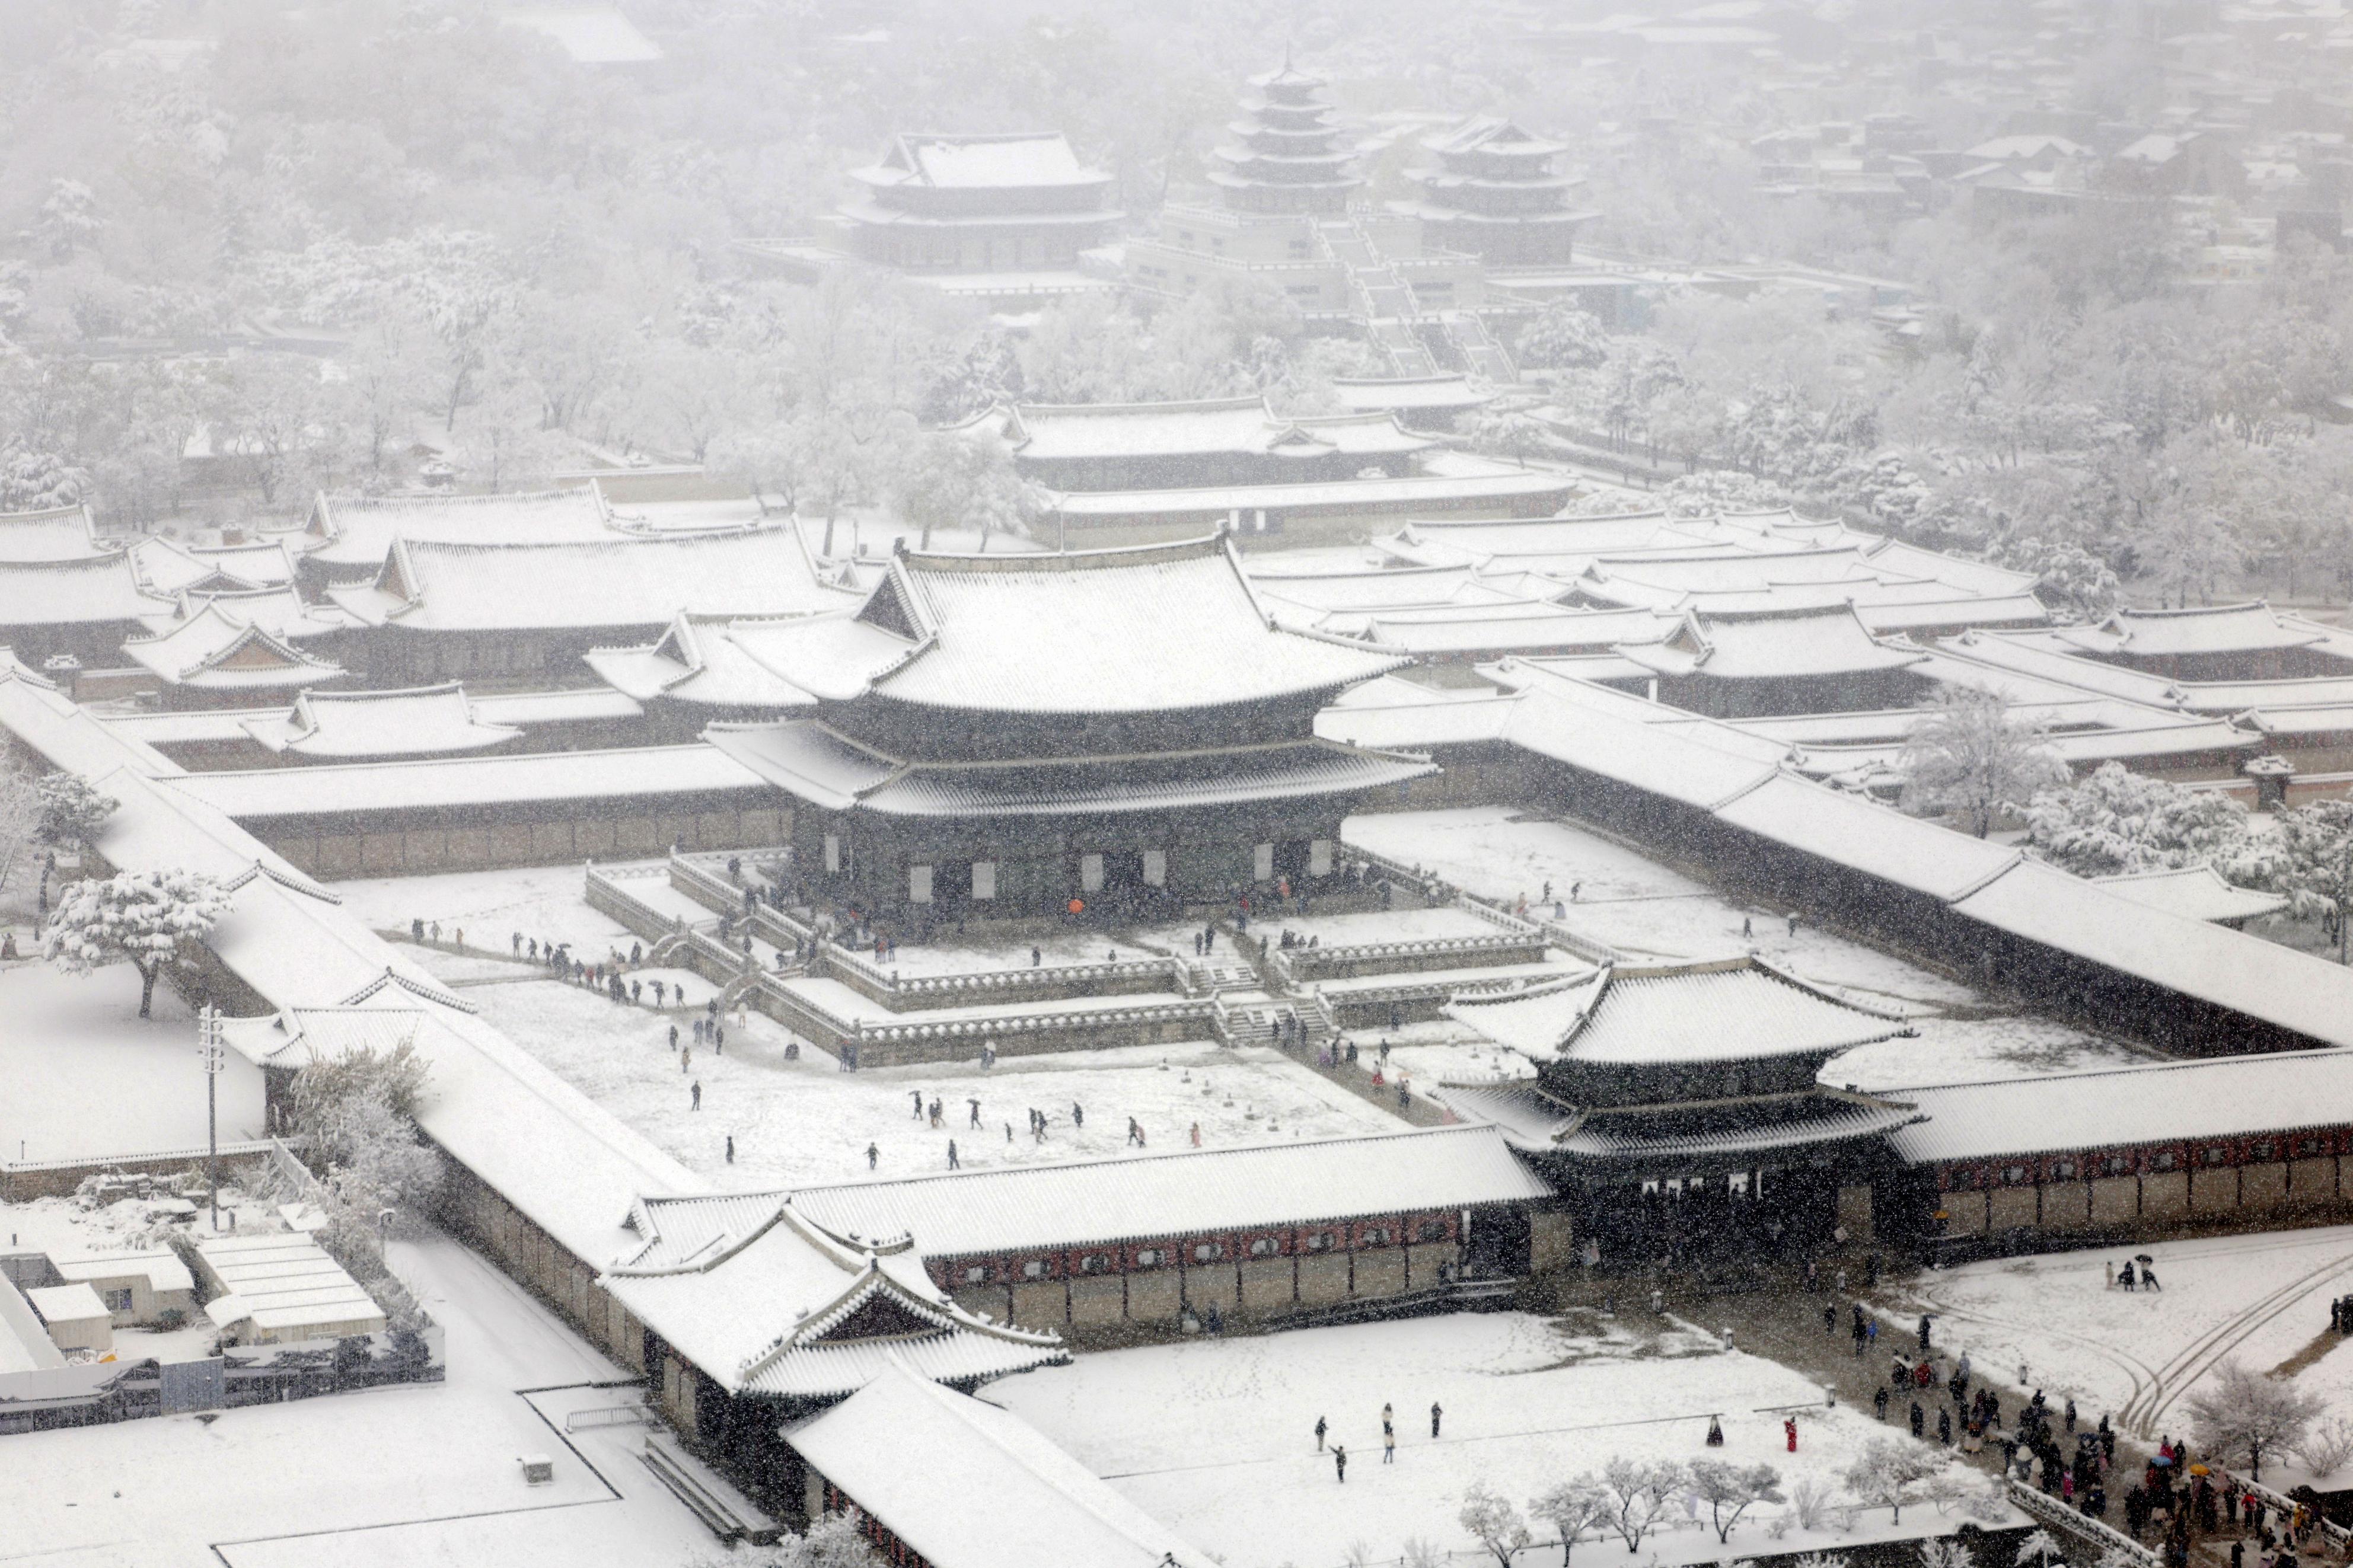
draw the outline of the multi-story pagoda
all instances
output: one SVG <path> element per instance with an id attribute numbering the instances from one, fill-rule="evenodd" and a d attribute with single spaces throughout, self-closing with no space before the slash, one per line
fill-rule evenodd
<path id="1" fill-rule="evenodd" d="M 1064 912 L 1071 909 L 1173 909 L 1283 879 L 1305 889 L 1334 874 L 1341 819 L 1370 792 L 1434 772 L 1424 760 L 1318 741 L 1313 718 L 1337 690 L 1401 665 L 1389 652 L 1277 627 L 1252 591 L 1229 539 L 1219 536 L 1162 546 L 1049 554 L 902 553 L 855 612 L 731 627 L 737 647 L 808 696 L 804 716 L 768 725 L 713 725 L 707 738 L 795 798 L 793 837 L 804 886 L 839 903 L 898 920 Z"/>
<path id="2" fill-rule="evenodd" d="M 1351 197 L 1365 183 L 1355 169 L 1352 152 L 1341 145 L 1324 78 L 1296 69 L 1287 58 L 1281 68 L 1248 79 L 1253 94 L 1240 101 L 1245 115 L 1226 127 L 1236 140 L 1215 149 L 1213 156 L 1222 166 L 1208 175 L 1227 206 L 1240 212 L 1335 215 L 1345 212 Z"/>
<path id="3" fill-rule="evenodd" d="M 1884 1135 L 1920 1118 L 1915 1108 L 1819 1081 L 1831 1058 L 1905 1033 L 1905 1021 L 1829 994 L 1754 957 L 1655 967 L 1616 966 L 1501 995 L 1457 998 L 1448 1014 L 1534 1064 L 1534 1082 L 1499 1089 L 1448 1089 L 1445 1096 L 1493 1119 L 1569 1202 L 1576 1236 L 1611 1258 L 1819 1245 L 1840 1225 L 1868 1226 L 1868 1173 L 1884 1160 Z"/>
<path id="4" fill-rule="evenodd" d="M 1420 146 L 1438 159 L 1436 166 L 1407 172 L 1424 193 L 1419 200 L 1391 205 L 1421 219 L 1424 245 L 1473 254 L 1497 266 L 1560 265 L 1570 262 L 1576 228 L 1595 215 L 1569 207 L 1567 195 L 1578 182 L 1553 172 L 1552 162 L 1566 144 L 1535 137 L 1506 119 L 1481 115 L 1421 141 Z"/>

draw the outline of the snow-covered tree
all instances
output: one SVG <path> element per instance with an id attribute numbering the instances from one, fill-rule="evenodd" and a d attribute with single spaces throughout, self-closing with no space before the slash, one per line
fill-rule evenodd
<path id="1" fill-rule="evenodd" d="M 935 530 L 973 529 L 983 534 L 1021 532 L 1024 523 L 1022 484 L 1007 452 L 996 440 L 950 433 L 936 433 L 918 438 L 907 449 L 896 476 L 897 505 L 902 520 L 920 529 L 919 548 L 929 549 Z"/>
<path id="2" fill-rule="evenodd" d="M 883 1568 L 883 1559 L 865 1534 L 863 1515 L 853 1510 L 825 1515 L 812 1522 L 804 1533 L 785 1535 L 774 1545 L 762 1548 L 735 1548 L 723 1553 L 706 1553 L 691 1560 L 686 1568 Z"/>
<path id="3" fill-rule="evenodd" d="M 191 871 L 125 871 L 110 878 L 84 879 L 69 884 L 61 895 L 45 945 L 48 958 L 68 973 L 81 973 L 125 962 L 134 965 L 142 977 L 141 1018 L 149 1017 L 154 984 L 168 969 L 192 973 L 203 940 L 227 909 L 227 900 L 216 880 Z"/>
<path id="4" fill-rule="evenodd" d="M 2225 1362 L 2185 1403 L 2194 1439 L 2205 1456 L 2226 1466 L 2248 1465 L 2252 1478 L 2260 1480 L 2263 1459 L 2298 1449 L 2315 1420 L 2329 1409 L 2326 1399 L 2300 1388 L 2292 1381 L 2253 1372 L 2236 1361 Z"/>
<path id="5" fill-rule="evenodd" d="M 39 835 L 46 815 L 46 803 L 38 786 L 39 779 L 28 766 L 0 756 L 0 889 L 5 889 L 16 867 L 29 854 Z"/>
<path id="6" fill-rule="evenodd" d="M 2291 897 L 2293 912 L 2302 919 L 2320 919 L 2335 927 L 2341 963 L 2347 962 L 2353 941 L 2353 802 L 2336 799 L 2319 801 L 2277 813 L 2271 879 L 2274 888 Z"/>
<path id="7" fill-rule="evenodd" d="M 43 842 L 58 847 L 78 848 L 87 847 L 120 804 L 95 788 L 85 777 L 69 771 L 45 774 L 36 785 L 43 807 L 39 836 Z"/>
<path id="8" fill-rule="evenodd" d="M 1938 1453 L 1903 1438 L 1873 1438 L 1842 1474 L 1848 1488 L 1864 1507 L 1890 1507 L 1893 1522 L 1900 1524 L 1900 1510 L 1922 1484 L 1942 1469 L 1945 1461 Z"/>
<path id="9" fill-rule="evenodd" d="M 1515 356 L 1523 366 L 1543 369 L 1587 369 L 1599 366 L 1609 355 L 1609 340 L 1598 317 L 1564 300 L 1548 303 L 1520 332 L 1514 345 Z"/>
<path id="10" fill-rule="evenodd" d="M 2248 812 L 2242 805 L 2212 791 L 2196 791 L 2137 773 L 2111 761 L 2085 778 L 2036 794 L 2027 811 L 2030 844 L 2039 856 L 2083 877 L 2210 865 L 2234 879 L 2255 880 L 2261 873 L 2251 868 Z"/>
<path id="11" fill-rule="evenodd" d="M 1602 1471 L 1602 1480 L 1611 1504 L 1609 1530 L 1626 1542 L 1630 1554 L 1639 1553 L 1641 1542 L 1665 1514 L 1689 1478 L 1683 1465 L 1669 1460 L 1641 1462 L 1620 1457 L 1610 1460 Z"/>
<path id="12" fill-rule="evenodd" d="M 2063 1565 L 2066 1561 L 2064 1548 L 2045 1530 L 2039 1528 L 2031 1531 L 2019 1542 L 2014 1558 L 2015 1568 L 2048 1568 L 2055 1557 Z"/>
<path id="13" fill-rule="evenodd" d="M 1781 1503 L 1778 1470 L 1767 1464 L 1740 1466 L 1718 1460 L 1699 1459 L 1689 1466 L 1692 1489 L 1708 1510 L 1712 1525 L 1725 1544 L 1742 1515 L 1759 1502 Z"/>
<path id="14" fill-rule="evenodd" d="M 1481 452 L 1509 458 L 1524 468 L 1529 457 L 1544 451 L 1549 436 L 1542 422 L 1525 411 L 1492 408 L 1480 411 L 1471 421 L 1468 433 L 1472 445 Z"/>
<path id="15" fill-rule="evenodd" d="M 69 465 L 53 452 L 30 450 L 0 439 L 0 512 L 42 510 L 78 504 L 89 497 L 91 479 L 88 470 Z"/>
<path id="16" fill-rule="evenodd" d="M 1911 730 L 1897 764 L 1905 775 L 1903 797 L 1905 808 L 1917 814 L 1952 812 L 1967 830 L 1985 838 L 2006 809 L 2028 804 L 2040 790 L 2063 783 L 2069 776 L 2065 764 L 2052 752 L 2042 726 L 2011 717 L 2006 699 L 1989 689 L 1966 686 L 1947 686 Z"/>
<path id="17" fill-rule="evenodd" d="M 1533 1536 L 1516 1508 L 1480 1481 L 1475 1481 L 1466 1492 L 1457 1518 L 1461 1524 L 1497 1562 L 1500 1568 L 1510 1568 L 1514 1555 L 1532 1543 Z"/>
<path id="18" fill-rule="evenodd" d="M 1530 1514 L 1552 1526 L 1563 1548 L 1563 1568 L 1567 1568 L 1575 1545 L 1587 1539 L 1597 1539 L 1609 1529 L 1617 1512 L 1613 1498 L 1600 1479 L 1588 1471 L 1554 1486 L 1529 1502 Z"/>
<path id="19" fill-rule="evenodd" d="M 1777 482 L 1736 469 L 1704 469 L 1671 480 L 1652 493 L 1651 502 L 1675 517 L 1712 517 L 1723 512 L 1767 511 L 1789 504 L 1788 491 Z"/>
<path id="20" fill-rule="evenodd" d="M 2086 620 L 2107 614 L 2116 604 L 2119 581 L 2112 565 L 2079 544 L 2027 534 L 2009 538 L 1989 553 L 1998 564 L 2038 574 L 2034 592 L 2045 600 Z"/>
<path id="21" fill-rule="evenodd" d="M 47 252 L 51 259 L 61 262 L 95 245 L 104 226 L 96 195 L 89 185 L 76 179 L 58 178 L 51 181 L 48 193 L 43 200 L 31 236 Z"/>

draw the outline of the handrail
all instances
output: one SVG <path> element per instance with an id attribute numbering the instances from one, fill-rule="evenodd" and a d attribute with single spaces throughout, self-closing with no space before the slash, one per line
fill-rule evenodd
<path id="1" fill-rule="evenodd" d="M 2005 1489 L 2012 1503 L 2029 1515 L 2063 1530 L 2086 1537 L 2113 1555 L 2118 1555 L 2142 1568 L 2161 1568 L 2158 1553 L 2105 1522 L 2075 1510 L 2010 1476 L 2005 1476 Z"/>

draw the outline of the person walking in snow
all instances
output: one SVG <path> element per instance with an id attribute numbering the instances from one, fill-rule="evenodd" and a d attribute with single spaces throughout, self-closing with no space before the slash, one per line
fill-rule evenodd
<path id="1" fill-rule="evenodd" d="M 1443 1410 L 1438 1402 L 1433 1401 L 1430 1410 L 1430 1435 L 1433 1441 L 1439 1438 Z"/>
<path id="2" fill-rule="evenodd" d="M 923 1113 L 923 1096 L 921 1090 L 911 1090 L 913 1119 L 922 1120 Z"/>
<path id="3" fill-rule="evenodd" d="M 1314 1428 L 1317 1451 L 1321 1452 L 1324 1450 L 1327 1429 L 1327 1421 L 1320 1415 Z"/>
<path id="4" fill-rule="evenodd" d="M 682 1076 L 691 1070 L 691 1047 L 688 1047 L 681 1050 L 681 1070 Z"/>
<path id="5" fill-rule="evenodd" d="M 699 1112 L 702 1098 L 702 1089 L 698 1079 L 691 1084 L 691 1109 Z"/>
<path id="6" fill-rule="evenodd" d="M 668 1036 L 670 1048 L 675 1053 L 679 1048 L 679 1032 L 677 1025 L 673 1022 L 669 1026 Z"/>
<path id="7" fill-rule="evenodd" d="M 879 1148 L 877 1144 L 871 1142 L 866 1154 L 871 1173 L 876 1169 L 879 1162 Z"/>
<path id="8" fill-rule="evenodd" d="M 960 1163 L 956 1143 L 952 1138 L 947 1143 L 947 1162 L 949 1170 L 960 1170 Z"/>
<path id="9" fill-rule="evenodd" d="M 1785 1417 L 1784 1426 L 1787 1452 L 1793 1454 L 1798 1451 L 1798 1429 L 1794 1417 Z"/>
<path id="10" fill-rule="evenodd" d="M 1335 1445 L 1332 1450 L 1335 1461 L 1336 1477 L 1339 1483 L 1345 1484 L 1346 1463 L 1346 1452 L 1344 1445 Z"/>
<path id="11" fill-rule="evenodd" d="M 1923 1314 L 1920 1320 L 1917 1332 L 1918 1347 L 1924 1352 L 1930 1349 L 1932 1333 L 1930 1315 Z"/>
<path id="12" fill-rule="evenodd" d="M 1072 1108 L 1073 1127 L 1075 1131 L 1082 1131 L 1084 1115 L 1082 1106 L 1075 1101 Z"/>
<path id="13" fill-rule="evenodd" d="M 730 1133 L 725 1140 L 725 1160 L 727 1163 L 732 1165 L 734 1162 L 735 1151 L 734 1141 Z"/>
<path id="14" fill-rule="evenodd" d="M 973 1129 L 980 1128 L 980 1102 L 976 1099 L 968 1099 L 967 1102 L 969 1110 L 969 1127 Z"/>

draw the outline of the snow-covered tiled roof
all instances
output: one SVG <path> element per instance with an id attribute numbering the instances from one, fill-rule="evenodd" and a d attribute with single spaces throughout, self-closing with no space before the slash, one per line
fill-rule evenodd
<path id="1" fill-rule="evenodd" d="M 1811 1055 L 1821 1057 L 1892 1037 L 1904 1026 L 1895 1016 L 1843 1001 L 1752 956 L 1736 960 L 1661 966 L 1605 968 L 1598 976 L 1579 974 L 1515 994 L 1462 996 L 1447 1012 L 1495 1042 L 1538 1061 L 1565 1060 L 1607 1065 L 1672 1065 Z"/>
<path id="2" fill-rule="evenodd" d="M 1996 1081 L 1889 1089 L 1887 1097 L 1916 1104 L 1928 1119 L 1901 1131 L 1890 1141 L 1897 1154 L 1915 1164 L 2288 1132 L 2303 1127 L 2338 1127 L 2353 1121 L 2353 1050 L 2333 1049 L 2266 1054 Z"/>
<path id="3" fill-rule="evenodd" d="M 301 693 L 287 713 L 244 722 L 242 728 L 257 742 L 274 752 L 290 752 L 307 758 L 360 760 L 470 752 L 501 744 L 521 737 L 521 730 L 480 721 L 459 682 L 409 689 Z"/>
<path id="4" fill-rule="evenodd" d="M 1701 1159 L 1735 1153 L 1760 1153 L 1775 1150 L 1816 1147 L 1828 1142 L 1882 1138 L 1917 1121 L 1920 1113 L 1906 1102 L 1823 1095 L 1786 1102 L 1781 1115 L 1696 1120 L 1687 1125 L 1643 1117 L 1594 1116 L 1552 1138 L 1550 1147 L 1561 1153 L 1598 1158 Z"/>
<path id="5" fill-rule="evenodd" d="M 895 559 L 888 584 L 916 617 L 928 647 L 875 681 L 874 690 L 894 700 L 932 707 L 1045 713 L 1128 712 L 1228 706 L 1333 690 L 1401 667 L 1401 656 L 1278 628 L 1255 596 L 1229 541 L 1216 537 L 1166 545 L 1034 555 L 904 554 Z"/>
<path id="6" fill-rule="evenodd" d="M 217 572 L 259 587 L 279 586 L 294 581 L 298 571 L 292 554 L 286 546 L 284 534 L 260 541 L 233 545 L 185 545 L 186 553 Z"/>
<path id="7" fill-rule="evenodd" d="M 910 764 L 871 750 L 818 721 L 797 720 L 769 725 L 712 725 L 705 741 L 778 787 L 827 810 L 861 809 L 904 816 L 1026 816 L 1206 807 L 1316 795 L 1352 794 L 1409 781 L 1436 771 L 1423 760 L 1316 741 L 1155 757 L 1072 758 L 1018 763 Z"/>
<path id="8" fill-rule="evenodd" d="M 2240 921 L 2283 910 L 2290 902 L 2285 897 L 2236 887 L 2224 880 L 2210 864 L 2181 868 L 2116 875 L 2091 879 L 2098 885 L 2131 901 L 2197 920 L 2211 921 Z"/>
<path id="9" fill-rule="evenodd" d="M 1486 405 L 1495 395 L 1472 386 L 1466 376 L 1455 374 L 1421 377 L 1336 379 L 1330 383 L 1336 399 L 1345 407 L 1357 411 L 1461 411 Z"/>
<path id="10" fill-rule="evenodd" d="M 0 514 L 0 563 L 35 563 L 90 560 L 111 552 L 112 548 L 98 540 L 95 523 L 86 505 L 76 505 L 42 510 Z"/>
<path id="11" fill-rule="evenodd" d="M 1241 1230 L 1261 1226 L 1527 1201 L 1550 1195 L 1548 1187 L 1519 1163 L 1492 1128 L 1447 1127 L 1357 1137 L 987 1171 L 930 1177 L 797 1189 L 791 1206 L 832 1234 L 873 1238 L 909 1234 L 926 1258 L 955 1258 Z"/>
<path id="12" fill-rule="evenodd" d="M 414 494 L 374 496 L 321 493 L 302 531 L 289 539 L 313 564 L 368 576 L 383 564 L 395 539 L 450 543 L 493 544 L 590 541 L 613 537 L 616 530 L 600 488 L 592 485 L 557 490 L 487 495 Z"/>
<path id="13" fill-rule="evenodd" d="M 1179 1538 L 1014 1414 L 921 1377 L 895 1358 L 856 1394 L 786 1433 L 786 1439 L 813 1468 L 934 1568 L 1210 1568 L 1216 1560 Z"/>
<path id="14" fill-rule="evenodd" d="M 129 552 L 121 552 L 62 562 L 0 562 L 0 637 L 10 627 L 137 622 L 142 616 L 169 611 L 173 605 L 167 591 L 150 591 L 141 581 Z"/>
<path id="15" fill-rule="evenodd" d="M 852 177 L 877 187 L 916 185 L 945 189 L 1030 189 L 1043 187 L 1109 184 L 1109 174 L 1081 163 L 1065 137 L 1060 132 L 982 134 L 900 134 L 880 165 L 852 172 Z"/>
<path id="16" fill-rule="evenodd" d="M 1700 674 L 1713 679 L 1754 680 L 1831 677 L 1894 670 L 1919 663 L 1926 655 L 1916 649 L 1886 646 L 1873 638 L 1850 605 L 1731 613 L 1692 611 L 1677 629 L 1657 643 L 1622 643 L 1616 649 L 1621 655 L 1668 675 Z"/>
<path id="17" fill-rule="evenodd" d="M 310 605 L 291 584 L 280 584 L 242 590 L 190 588 L 179 590 L 171 607 L 142 618 L 150 634 L 162 635 L 199 615 L 208 605 L 216 605 L 239 621 L 254 625 L 288 642 L 339 635 L 351 629 L 352 620 L 336 607 Z"/>
<path id="18" fill-rule="evenodd" d="M 432 631 L 666 627 L 682 612 L 749 616 L 808 613 L 849 604 L 848 595 L 818 581 L 796 530 L 763 527 L 722 533 L 493 545 L 398 540 L 375 580 L 367 586 L 330 589 L 335 601 L 365 624 Z"/>
<path id="19" fill-rule="evenodd" d="M 1275 415 L 1262 397 L 1123 405 L 1017 405 L 982 417 L 997 424 L 1022 458 L 1055 460 L 1280 453 L 1296 447 L 1316 453 L 1341 452 L 1369 455 L 1419 451 L 1435 445 L 1431 438 L 1404 432 L 1391 414 L 1373 409 L 1343 416 L 1289 419 Z"/>
<path id="20" fill-rule="evenodd" d="M 634 647 L 593 649 L 585 658 L 589 666 L 614 689 L 641 702 L 659 698 L 702 707 L 780 710 L 813 706 L 814 697 L 750 656 L 735 634 L 738 626 L 755 636 L 752 628 L 777 623 L 746 622 L 691 614 L 679 616 L 659 640 Z M 846 616 L 802 618 L 847 621 Z"/>
<path id="21" fill-rule="evenodd" d="M 2131 658 L 2268 651 L 2306 647 L 2327 640 L 2325 629 L 2282 616 L 2263 601 L 2237 605 L 2169 609 L 2119 609 L 2095 627 L 2063 628 L 2055 636 L 2092 654 Z"/>
<path id="22" fill-rule="evenodd" d="M 291 689 L 339 680 L 345 672 L 339 664 L 306 653 L 294 644 L 227 609 L 217 600 L 205 600 L 201 607 L 159 634 L 125 639 L 122 653 L 155 674 L 167 685 L 204 689 L 266 691 Z"/>
<path id="23" fill-rule="evenodd" d="M 1052 510 L 1069 519 L 1222 519 L 1234 511 L 1282 510 L 1314 508 L 1395 511 L 1414 507 L 1512 501 L 1529 505 L 1542 499 L 1556 505 L 1577 489 L 1580 481 L 1564 470 L 1533 468 L 1464 474 L 1430 470 L 1401 476 L 1282 481 L 1159 489 L 1055 492 Z"/>
<path id="24" fill-rule="evenodd" d="M 1057 1336 L 985 1321 L 957 1305 L 934 1286 L 902 1237 L 854 1242 L 813 1225 L 776 1193 L 644 1197 L 632 1207 L 630 1223 L 640 1242 L 617 1258 L 599 1280 L 610 1293 L 689 1360 L 732 1390 L 799 1397 L 839 1396 L 870 1382 L 893 1350 L 920 1363 L 922 1375 L 967 1383 L 1068 1359 Z"/>
<path id="25" fill-rule="evenodd" d="M 711 745 L 688 745 L 440 758 L 430 760 L 319 764 L 306 767 L 184 773 L 171 781 L 174 789 L 191 800 L 200 800 L 241 823 L 280 817 L 422 809 L 497 804 L 684 795 L 765 790 L 762 778 Z"/>

